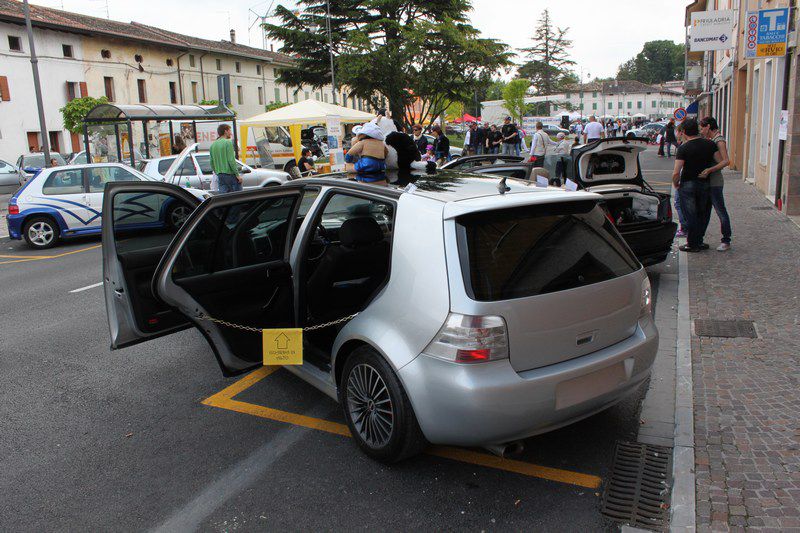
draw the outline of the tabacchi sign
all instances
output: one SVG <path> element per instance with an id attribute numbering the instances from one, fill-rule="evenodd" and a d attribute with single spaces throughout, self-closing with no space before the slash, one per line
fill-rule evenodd
<path id="1" fill-rule="evenodd" d="M 690 51 L 726 50 L 734 47 L 733 31 L 735 18 L 734 10 L 720 10 L 714 11 L 695 12 L 691 14 L 691 25 L 689 38 L 690 46 Z"/>

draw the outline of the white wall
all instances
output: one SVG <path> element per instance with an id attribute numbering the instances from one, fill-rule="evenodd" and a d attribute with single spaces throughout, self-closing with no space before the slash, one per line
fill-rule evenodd
<path id="1" fill-rule="evenodd" d="M 0 22 L 0 75 L 8 78 L 11 101 L 0 101 L 0 158 L 14 163 L 19 155 L 28 152 L 27 132 L 39 131 L 39 125 L 27 35 L 24 26 Z M 71 151 L 70 134 L 63 129 L 62 117 L 59 109 L 67 103 L 66 82 L 79 82 L 84 80 L 83 66 L 80 60 L 83 55 L 80 36 L 71 34 L 34 28 L 34 39 L 38 58 L 47 130 L 59 132 L 62 153 Z M 23 53 L 13 52 L 9 50 L 8 34 L 21 37 Z M 72 45 L 74 59 L 63 58 L 62 44 Z"/>

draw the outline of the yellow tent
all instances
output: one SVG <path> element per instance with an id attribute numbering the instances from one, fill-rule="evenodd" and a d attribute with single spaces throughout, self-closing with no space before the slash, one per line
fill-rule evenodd
<path id="1" fill-rule="evenodd" d="M 295 159 L 299 159 L 301 154 L 300 130 L 304 125 L 327 124 L 328 119 L 337 118 L 343 124 L 365 123 L 375 118 L 373 114 L 319 101 L 311 98 L 297 103 L 267 112 L 242 120 L 237 121 L 240 128 L 240 140 L 241 146 L 247 146 L 247 132 L 249 127 L 265 127 L 288 126 L 290 133 Z"/>

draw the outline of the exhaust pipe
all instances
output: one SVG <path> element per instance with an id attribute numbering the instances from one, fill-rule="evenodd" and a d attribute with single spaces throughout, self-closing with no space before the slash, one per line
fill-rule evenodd
<path id="1" fill-rule="evenodd" d="M 493 444 L 485 445 L 484 448 L 493 454 L 502 458 L 507 458 L 511 456 L 520 454 L 524 449 L 524 445 L 523 441 L 519 440 L 507 443 L 499 444 Z"/>

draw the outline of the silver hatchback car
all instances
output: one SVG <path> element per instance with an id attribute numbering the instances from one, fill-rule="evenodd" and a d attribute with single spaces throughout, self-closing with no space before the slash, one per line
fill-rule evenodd
<path id="1" fill-rule="evenodd" d="M 558 428 L 606 409 L 637 389 L 648 378 L 659 338 L 652 318 L 650 286 L 646 273 L 598 204 L 599 194 L 538 187 L 531 183 L 441 170 L 435 175 L 391 177 L 382 182 L 361 183 L 358 176 L 344 174 L 291 181 L 279 188 L 243 191 L 200 201 L 179 187 L 163 183 L 110 183 L 105 190 L 102 227 L 105 294 L 113 348 L 120 348 L 194 326 L 206 337 L 225 375 L 236 375 L 262 364 L 262 328 L 303 328 L 303 364 L 285 368 L 341 403 L 347 423 L 360 449 L 375 459 L 391 463 L 419 452 L 428 443 L 486 447 L 495 451 L 521 439 Z M 141 223 L 134 214 L 146 195 L 160 195 L 158 205 L 185 204 L 193 212 L 180 228 Z"/>

